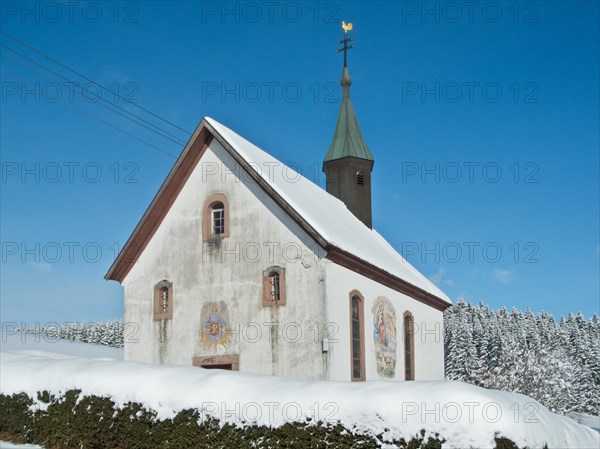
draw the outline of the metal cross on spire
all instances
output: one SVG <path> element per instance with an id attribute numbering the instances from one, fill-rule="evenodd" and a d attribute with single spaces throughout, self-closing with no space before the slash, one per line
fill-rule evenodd
<path id="1" fill-rule="evenodd" d="M 347 51 L 354 48 L 354 45 L 348 45 L 348 43 L 353 41 L 353 38 L 348 38 L 348 32 L 352 30 L 352 23 L 346 24 L 343 20 L 342 25 L 343 30 L 344 28 L 344 40 L 338 41 L 338 45 L 343 43 L 343 47 L 336 50 L 337 53 L 344 52 L 344 68 L 347 67 Z"/>

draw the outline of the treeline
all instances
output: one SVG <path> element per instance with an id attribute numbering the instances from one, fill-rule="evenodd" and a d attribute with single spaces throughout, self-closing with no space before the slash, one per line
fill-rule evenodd
<path id="1" fill-rule="evenodd" d="M 504 308 L 494 311 L 481 303 L 474 305 L 460 301 L 447 309 L 444 315 L 445 345 L 445 371 L 447 379 L 463 381 L 487 388 L 521 393 L 535 399 L 553 411 L 561 413 L 577 412 L 600 415 L 600 318 L 595 315 L 587 320 L 580 314 L 569 314 L 566 319 L 562 317 L 558 320 L 546 312 L 535 314 L 528 310 L 524 313 L 514 308 L 510 313 Z"/>
<path id="2" fill-rule="evenodd" d="M 102 345 L 120 348 L 124 346 L 124 324 L 122 320 L 110 320 L 105 322 L 72 322 L 61 325 L 53 324 L 42 327 L 36 326 L 32 326 L 18 330 L 30 334 L 36 334 L 43 335 L 45 340 L 53 340 L 62 339 Z"/>

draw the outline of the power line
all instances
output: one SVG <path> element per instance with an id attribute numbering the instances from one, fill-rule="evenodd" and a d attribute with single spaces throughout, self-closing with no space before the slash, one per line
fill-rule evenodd
<path id="1" fill-rule="evenodd" d="M 128 132 L 105 121 L 71 104 L 61 101 L 61 103 L 74 109 L 81 113 L 102 123 L 126 135 L 159 151 L 164 154 L 176 159 L 177 157 L 169 152 L 146 141 Z M 20 81 L 29 87 L 30 85 L 28 82 L 4 70 L 0 70 L 0 72 L 5 74 L 16 80 Z"/>
<path id="2" fill-rule="evenodd" d="M 7 54 L 0 53 L 16 62 L 21 65 L 43 76 L 52 81 L 58 82 L 56 79 L 18 60 Z M 155 131 L 136 121 L 128 117 L 116 110 L 104 104 L 98 103 L 98 105 L 103 107 L 122 116 L 127 119 L 132 121 L 135 123 L 145 127 L 152 131 L 156 132 Z M 84 93 L 75 91 L 76 92 L 83 96 Z M 163 137 L 168 139 L 169 138 L 164 136 Z M 162 134 L 158 133 L 158 134 L 162 136 Z M 173 142 L 179 144 L 179 142 Z"/>
<path id="3" fill-rule="evenodd" d="M 169 140 L 179 145 L 186 145 L 183 140 L 138 116 L 108 100 L 100 96 L 99 99 L 119 109 L 149 125 L 157 130 L 153 129 L 121 113 L 98 102 L 98 104 L 140 125 L 164 138 Z M 20 56 L 22 58 L 50 72 L 77 87 L 81 90 L 81 92 L 75 91 L 85 98 L 83 94 L 83 88 L 68 78 L 60 74 L 40 63 L 5 45 L 0 43 L 0 46 L 5 48 Z M 41 74 L 46 77 L 55 81 L 58 81 L 30 67 L 7 55 L 5 55 L 22 65 Z"/>
<path id="4" fill-rule="evenodd" d="M 13 36 L 1 30 L 0 33 L 19 43 L 29 49 L 79 76 L 97 85 L 101 88 L 136 107 L 148 113 L 162 121 L 190 135 L 193 134 L 192 133 L 159 116 L 151 111 L 143 107 L 129 101 L 129 100 L 122 97 L 115 92 L 103 86 L 99 83 L 74 70 L 68 66 L 38 50 Z"/>

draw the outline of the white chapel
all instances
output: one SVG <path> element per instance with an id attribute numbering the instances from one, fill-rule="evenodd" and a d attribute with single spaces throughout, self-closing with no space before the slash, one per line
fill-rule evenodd
<path id="1" fill-rule="evenodd" d="M 443 312 L 451 303 L 446 295 L 399 254 L 372 226 L 371 213 L 371 172 L 375 161 L 361 134 L 350 97 L 351 78 L 345 63 L 341 79 L 343 97 L 333 140 L 322 165 L 328 181 L 326 191 L 219 122 L 207 117 L 201 121 L 156 195 L 105 277 L 124 286 L 124 320 L 137 326 L 136 341 L 125 341 L 125 359 L 160 364 L 178 364 L 316 380 L 368 381 L 373 380 L 437 380 L 444 379 Z"/>

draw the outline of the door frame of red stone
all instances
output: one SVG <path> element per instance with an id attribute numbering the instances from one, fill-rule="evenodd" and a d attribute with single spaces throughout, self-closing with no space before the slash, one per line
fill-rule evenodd
<path id="1" fill-rule="evenodd" d="M 192 365 L 196 367 L 204 367 L 209 368 L 213 365 L 230 365 L 232 371 L 239 371 L 239 355 L 236 354 L 232 355 L 226 355 L 204 356 L 197 356 L 192 358 Z"/>

